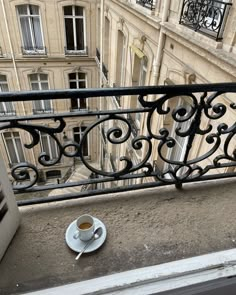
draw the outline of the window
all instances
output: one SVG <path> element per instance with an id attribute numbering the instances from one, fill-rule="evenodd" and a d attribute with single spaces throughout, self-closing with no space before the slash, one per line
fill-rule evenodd
<path id="1" fill-rule="evenodd" d="M 31 89 L 35 91 L 40 90 L 47 90 L 49 89 L 48 80 L 48 75 L 46 74 L 32 74 L 29 76 L 31 85 Z M 33 102 L 33 112 L 36 113 L 45 113 L 45 112 L 49 113 L 53 112 L 51 100 L 39 100 Z"/>
<path id="2" fill-rule="evenodd" d="M 83 126 L 79 127 L 77 127 L 73 128 L 74 136 L 74 141 L 78 143 L 80 143 L 80 139 L 81 140 L 85 130 L 86 130 L 87 127 Z M 89 150 L 88 144 L 89 146 L 88 141 L 88 137 L 86 137 L 86 139 L 83 144 L 82 149 L 82 155 L 86 157 L 87 156 L 89 156 L 89 153 L 88 148 Z"/>
<path id="3" fill-rule="evenodd" d="M 17 6 L 19 16 L 23 46 L 23 53 L 31 53 L 33 52 L 38 53 L 45 53 L 45 48 L 44 46 L 42 33 L 41 22 L 39 12 L 39 7 L 35 5 L 21 5 Z"/>
<path id="4" fill-rule="evenodd" d="M 4 140 L 7 154 L 9 158 L 10 163 L 13 164 L 24 162 L 25 162 L 25 159 L 22 146 L 21 140 L 19 134 L 19 132 L 4 132 L 3 135 Z"/>
<path id="5" fill-rule="evenodd" d="M 116 81 L 116 86 L 120 87 L 121 86 L 124 84 L 124 72 L 125 66 L 124 62 L 125 52 L 125 37 L 123 33 L 119 30 L 118 32 L 117 49 L 117 60 Z"/>
<path id="6" fill-rule="evenodd" d="M 84 52 L 86 51 L 85 28 L 85 23 L 84 8 L 79 6 L 65 6 L 64 9 L 65 28 L 66 40 L 66 52 L 75 51 L 79 51 Z"/>
<path id="7" fill-rule="evenodd" d="M 142 56 L 138 56 L 136 53 L 134 56 L 134 63 L 132 81 L 132 86 L 136 87 L 137 86 L 143 86 L 146 84 L 147 66 L 148 62 L 147 57 L 143 54 Z M 137 127 L 140 128 L 140 125 L 142 113 L 134 113 L 136 114 L 131 114 L 131 115 L 134 120 Z M 138 97 L 134 97 L 132 98 L 131 99 L 131 107 L 134 108 L 142 108 L 138 100 Z"/>
<path id="8" fill-rule="evenodd" d="M 12 102 L 0 102 L 0 115 L 15 115 L 14 107 Z M 5 75 L 0 75 L 0 92 L 7 92 L 9 91 L 8 86 L 7 79 Z"/>
<path id="9" fill-rule="evenodd" d="M 48 155 L 49 155 L 51 160 L 59 158 L 58 157 L 58 147 L 56 141 L 49 135 L 45 133 L 41 133 L 41 148 L 42 152 L 44 152 Z"/>
<path id="10" fill-rule="evenodd" d="M 73 73 L 69 74 L 69 83 L 70 89 L 81 89 L 86 88 L 86 74 L 81 72 L 75 72 L 77 73 Z M 86 98 L 82 98 L 78 99 L 76 98 L 72 98 L 71 101 L 71 110 L 86 109 L 87 107 L 87 105 Z"/>

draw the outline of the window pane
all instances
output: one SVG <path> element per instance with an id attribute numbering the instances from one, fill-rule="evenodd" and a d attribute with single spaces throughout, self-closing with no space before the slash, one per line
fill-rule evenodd
<path id="1" fill-rule="evenodd" d="M 34 109 L 37 111 L 43 110 L 43 107 L 42 102 L 40 99 L 39 101 L 35 101 L 33 102 L 34 104 Z"/>
<path id="2" fill-rule="evenodd" d="M 48 75 L 46 74 L 39 74 L 40 80 L 42 80 L 47 81 L 48 79 Z"/>
<path id="3" fill-rule="evenodd" d="M 72 98 L 71 101 L 71 109 L 78 109 L 78 100 L 76 98 Z"/>
<path id="4" fill-rule="evenodd" d="M 85 109 L 86 109 L 86 99 L 85 98 L 81 98 L 80 101 L 80 108 Z"/>
<path id="5" fill-rule="evenodd" d="M 71 17 L 72 13 L 72 6 L 65 6 L 64 9 L 64 15 L 70 15 Z"/>
<path id="6" fill-rule="evenodd" d="M 9 91 L 8 86 L 8 85 L 4 83 L 5 84 L 1 83 L 3 84 L 0 84 L 0 92 L 8 92 Z"/>
<path id="7" fill-rule="evenodd" d="M 66 42 L 67 48 L 68 50 L 72 50 L 76 49 L 74 48 L 74 44 L 73 27 L 73 20 L 71 19 L 65 19 L 65 23 L 66 35 Z"/>
<path id="8" fill-rule="evenodd" d="M 77 88 L 76 83 L 77 82 L 70 82 L 70 89 L 76 89 Z"/>
<path id="9" fill-rule="evenodd" d="M 38 74 L 31 74 L 30 76 L 30 80 L 33 81 L 38 81 Z"/>
<path id="10" fill-rule="evenodd" d="M 83 7 L 77 6 L 75 6 L 75 15 L 78 16 L 83 16 Z"/>
<path id="11" fill-rule="evenodd" d="M 79 84 L 79 88 L 86 88 L 86 85 L 84 81 L 81 82 L 80 80 Z"/>
<path id="12" fill-rule="evenodd" d="M 7 80 L 5 75 L 0 75 L 0 82 L 6 82 Z"/>
<path id="13" fill-rule="evenodd" d="M 3 102 L 0 102 L 0 113 L 5 113 L 4 105 Z"/>
<path id="14" fill-rule="evenodd" d="M 30 14 L 33 15 L 39 15 L 39 7 L 35 5 L 29 5 Z"/>
<path id="15" fill-rule="evenodd" d="M 13 103 L 11 102 L 5 102 L 6 113 L 7 111 L 8 113 L 13 111 Z"/>
<path id="16" fill-rule="evenodd" d="M 78 73 L 79 80 L 80 79 L 85 79 L 85 73 L 80 73 L 82 72 Z"/>
<path id="17" fill-rule="evenodd" d="M 41 85 L 42 90 L 48 90 L 49 89 L 48 84 L 47 82 L 42 82 Z"/>
<path id="18" fill-rule="evenodd" d="M 51 110 L 51 105 L 50 100 L 44 100 L 44 109 L 47 110 Z"/>
<path id="19" fill-rule="evenodd" d="M 69 73 L 69 78 L 70 80 L 74 79 L 75 81 L 76 77 L 76 73 L 71 73 L 70 75 Z"/>
<path id="20" fill-rule="evenodd" d="M 77 46 L 77 50 L 84 50 L 84 32 L 83 23 L 83 19 L 76 19 L 76 34 Z"/>
<path id="21" fill-rule="evenodd" d="M 32 85 L 31 86 L 32 90 L 39 90 L 39 84 L 34 82 L 30 84 Z"/>
<path id="22" fill-rule="evenodd" d="M 39 17 L 36 17 L 32 18 L 32 31 L 34 38 L 35 47 L 38 49 L 43 49 L 43 45 L 42 34 L 41 30 L 40 21 Z"/>
<path id="23" fill-rule="evenodd" d="M 11 139 L 6 139 L 7 150 L 8 150 L 9 155 L 11 163 L 18 163 L 18 162 L 15 149 L 13 144 L 13 140 Z"/>
<path id="24" fill-rule="evenodd" d="M 26 17 L 22 17 L 21 19 L 20 17 L 21 28 L 23 40 L 23 44 L 24 48 L 29 50 L 33 48 L 32 38 L 31 34 L 30 29 L 29 19 Z"/>
<path id="25" fill-rule="evenodd" d="M 16 146 L 18 154 L 18 155 L 20 162 L 24 162 L 25 160 L 22 147 L 21 141 L 19 137 L 15 139 Z"/>
<path id="26" fill-rule="evenodd" d="M 27 5 L 21 5 L 17 6 L 18 9 L 18 13 L 21 15 L 26 15 L 27 13 Z"/>
<path id="27" fill-rule="evenodd" d="M 50 145 L 51 149 L 51 157 L 54 159 L 58 157 L 57 148 L 57 146 L 55 140 L 53 139 L 49 136 Z"/>

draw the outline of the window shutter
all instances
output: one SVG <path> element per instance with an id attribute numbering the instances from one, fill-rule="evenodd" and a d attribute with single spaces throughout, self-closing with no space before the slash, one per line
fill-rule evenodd
<path id="1" fill-rule="evenodd" d="M 6 170 L 1 154 L 0 155 L 0 238 L 0 260 L 1 260 L 17 229 L 19 225 L 20 220 L 20 216 L 19 211 L 17 206 L 12 188 Z"/>

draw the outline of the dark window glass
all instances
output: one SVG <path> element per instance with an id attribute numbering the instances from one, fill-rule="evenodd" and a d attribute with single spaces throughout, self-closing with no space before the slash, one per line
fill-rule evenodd
<path id="1" fill-rule="evenodd" d="M 79 6 L 75 6 L 75 15 L 78 16 L 83 16 L 83 8 Z"/>
<path id="2" fill-rule="evenodd" d="M 69 18 L 70 19 L 65 19 L 66 35 L 67 49 L 70 50 L 75 50 L 74 42 L 73 29 L 73 20 Z"/>
<path id="3" fill-rule="evenodd" d="M 76 79 L 76 73 L 73 73 L 69 74 L 69 79 L 71 80 Z"/>
<path id="4" fill-rule="evenodd" d="M 83 23 L 83 19 L 76 19 L 76 32 L 77 46 L 77 50 L 84 50 L 84 32 Z"/>
<path id="5" fill-rule="evenodd" d="M 79 107 L 78 106 L 78 102 L 76 98 L 72 98 L 71 101 L 71 109 L 78 109 Z"/>
<path id="6" fill-rule="evenodd" d="M 72 13 L 72 6 L 65 6 L 64 9 L 64 15 L 70 15 L 71 17 Z"/>

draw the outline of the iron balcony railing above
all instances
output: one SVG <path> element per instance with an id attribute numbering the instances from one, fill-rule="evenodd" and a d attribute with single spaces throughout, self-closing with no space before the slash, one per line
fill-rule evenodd
<path id="1" fill-rule="evenodd" d="M 123 96 L 124 106 L 137 104 L 140 108 L 111 108 L 112 102 L 109 108 L 71 112 L 11 117 L 0 117 L 0 132 L 16 130 L 28 133 L 27 140 L 24 144 L 26 149 L 32 149 L 36 146 L 40 147 L 40 133 L 48 134 L 57 146 L 57 158 L 52 158 L 45 152 L 40 153 L 36 159 L 36 164 L 28 162 L 15 164 L 11 169 L 11 175 L 17 185 L 14 186 L 15 193 L 30 193 L 57 189 L 64 190 L 69 187 L 77 187 L 78 191 L 74 193 L 65 193 L 61 195 L 42 197 L 31 200 L 27 199 L 18 202 L 21 205 L 84 197 L 92 195 L 168 185 L 174 184 L 179 188 L 185 183 L 231 177 L 236 177 L 236 151 L 235 147 L 236 121 L 236 105 L 235 101 L 236 83 L 223 83 L 225 84 L 162 86 L 150 87 L 92 89 L 6 93 L 0 93 L 0 102 L 63 99 L 74 98 L 92 100 L 97 96 L 98 106 L 113 100 L 115 96 Z M 58 164 L 62 157 L 79 159 L 81 163 L 98 177 L 72 182 L 54 184 L 37 185 L 39 177 L 39 170 Z M 87 150 L 87 139 L 92 137 L 98 139 L 98 143 L 95 149 L 101 146 L 100 153 L 104 150 L 116 151 L 117 146 L 120 154 L 116 156 L 116 170 L 109 169 L 110 165 L 103 161 L 98 165 L 94 165 L 83 152 Z M 76 118 L 75 124 L 88 118 L 90 123 L 83 132 L 78 143 L 73 140 L 60 141 L 59 133 L 65 134 L 72 125 L 71 117 Z M 143 126 L 136 135 L 132 134 L 132 125 L 129 119 L 130 114 L 139 114 Z M 90 183 L 96 190 L 81 191 L 81 187 L 86 187 Z M 28 138 L 32 138 L 32 143 L 28 142 Z M 106 129 L 100 130 L 106 124 Z M 134 98 L 138 100 L 135 104 Z M 41 150 L 38 148 L 33 151 Z"/>
<path id="2" fill-rule="evenodd" d="M 232 4 L 228 2 L 215 0 L 184 0 L 182 8 L 180 20 L 180 24 L 184 25 L 196 31 L 200 32 L 213 38 L 217 41 L 221 40 L 223 37 L 223 32 L 229 11 Z"/>
<path id="3" fill-rule="evenodd" d="M 154 10 L 155 9 L 156 1 L 154 0 L 136 0 L 136 3 L 142 6 L 151 10 Z"/>

